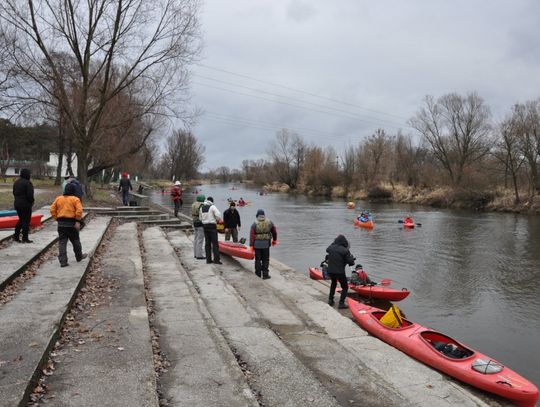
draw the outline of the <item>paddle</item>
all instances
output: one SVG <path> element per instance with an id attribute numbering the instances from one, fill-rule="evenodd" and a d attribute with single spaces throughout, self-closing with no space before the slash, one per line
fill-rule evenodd
<path id="1" fill-rule="evenodd" d="M 383 279 L 382 281 L 381 279 L 380 285 L 387 286 L 392 284 L 392 281 L 389 279 Z"/>

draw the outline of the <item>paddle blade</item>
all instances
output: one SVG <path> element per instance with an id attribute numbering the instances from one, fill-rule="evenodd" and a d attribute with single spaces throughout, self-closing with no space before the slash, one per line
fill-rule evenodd
<path id="1" fill-rule="evenodd" d="M 386 286 L 391 285 L 392 281 L 389 279 L 385 279 L 381 280 L 380 284 L 384 286 Z"/>
<path id="2" fill-rule="evenodd" d="M 398 220 L 398 223 L 402 224 L 403 222 L 404 224 L 403 220 L 399 219 L 401 220 Z"/>
<path id="3" fill-rule="evenodd" d="M 416 223 L 416 226 L 421 227 L 422 225 L 422 223 Z"/>

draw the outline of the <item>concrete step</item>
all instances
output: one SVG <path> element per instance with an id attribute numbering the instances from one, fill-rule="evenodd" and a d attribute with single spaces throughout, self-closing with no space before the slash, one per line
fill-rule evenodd
<path id="1" fill-rule="evenodd" d="M 102 258 L 100 268 L 104 279 L 115 282 L 115 288 L 109 295 L 111 299 L 95 306 L 93 316 L 87 316 L 77 320 L 82 327 L 90 327 L 83 337 L 84 345 L 64 346 L 55 358 L 56 370 L 47 380 L 49 391 L 47 404 L 55 406 L 77 405 L 83 407 L 116 405 L 121 406 L 158 406 L 153 357 L 143 282 L 142 265 L 135 222 L 119 225 L 110 241 L 110 245 Z"/>
<path id="2" fill-rule="evenodd" d="M 334 396 L 320 381 L 317 374 L 306 367 L 305 361 L 298 358 L 284 343 L 274 331 L 237 292 L 225 279 L 225 275 L 233 273 L 244 279 L 248 289 L 257 289 L 258 295 L 266 289 L 263 281 L 237 267 L 233 268 L 228 265 L 207 265 L 204 260 L 194 260 L 191 241 L 181 232 L 172 232 L 169 236 L 172 245 L 180 249 L 182 263 L 188 267 L 187 272 L 200 293 L 210 313 L 229 344 L 246 364 L 253 377 L 256 389 L 261 394 L 264 405 L 275 406 L 289 405 L 294 406 L 339 406 L 339 402 Z M 298 319 L 285 313 L 279 308 L 270 304 L 271 310 L 280 313 L 275 317 L 280 319 L 281 323 L 292 328 L 299 324 Z M 382 404 L 386 399 L 381 396 L 381 403 L 372 405 L 398 405 L 390 403 Z M 343 369 L 351 368 L 351 363 L 347 363 Z M 354 399 L 354 395 L 350 393 L 350 400 Z M 359 374 L 358 369 L 354 369 L 355 374 Z M 345 405 L 351 405 L 347 399 Z M 343 386 L 341 379 L 338 386 Z"/>
<path id="3" fill-rule="evenodd" d="M 111 211 L 115 210 L 115 208 L 109 207 L 84 207 L 85 210 L 91 212 L 98 212 L 96 213 Z"/>
<path id="4" fill-rule="evenodd" d="M 98 212 L 101 214 L 99 215 L 116 216 L 130 216 L 153 215 L 157 215 L 164 214 L 164 212 L 155 210 L 126 211 L 112 210 L 110 211 L 104 211 Z"/>
<path id="5" fill-rule="evenodd" d="M 57 223 L 53 222 L 45 225 L 42 229 L 31 234 L 30 239 L 34 242 L 30 244 L 24 244 L 13 242 L 0 250 L 0 282 L 0 290 L 2 289 L 26 269 L 29 264 L 50 247 L 58 240 Z M 84 219 L 88 215 L 85 212 Z"/>
<path id="6" fill-rule="evenodd" d="M 11 406 L 24 405 L 36 383 L 37 378 L 50 350 L 58 337 L 59 330 L 89 266 L 89 262 L 109 224 L 111 218 L 98 218 L 91 221 L 80 233 L 83 250 L 90 254 L 88 258 L 79 263 L 75 262 L 72 254 L 68 255 L 71 261 L 69 267 L 61 268 L 56 258 L 48 260 L 38 269 L 35 277 L 25 282 L 24 287 L 12 300 L 0 308 L 0 361 L 0 406 Z"/>
<path id="7" fill-rule="evenodd" d="M 165 220 L 169 219 L 170 215 L 168 214 L 150 215 L 146 215 L 143 214 L 139 215 L 119 215 L 113 216 L 116 218 L 131 221 L 129 220 L 138 221 L 151 220 L 149 221 L 158 220 Z"/>
<path id="8" fill-rule="evenodd" d="M 352 400 L 353 405 L 430 405 L 451 406 L 455 405 L 470 406 L 505 405 L 483 393 L 472 390 L 419 363 L 392 347 L 370 336 L 353 322 L 347 310 L 343 316 L 327 304 L 328 288 L 274 260 L 270 269 L 271 279 L 263 281 L 252 273 L 254 262 L 222 256 L 222 261 L 229 267 L 221 274 L 226 286 L 221 288 L 215 287 L 201 267 L 201 262 L 193 259 L 192 242 L 183 232 L 173 231 L 168 234 L 171 244 L 180 250 L 182 263 L 199 288 L 219 327 L 227 324 L 227 314 L 219 306 L 225 293 L 235 293 L 244 300 L 249 311 L 271 327 L 291 352 L 317 377 L 324 378 L 323 382 L 327 388 L 342 405 L 347 405 L 347 400 Z M 488 399 L 488 404 L 478 398 Z"/>
<path id="9" fill-rule="evenodd" d="M 151 208 L 147 206 L 118 206 L 120 207 L 116 207 L 115 210 L 122 211 L 143 211 L 150 210 Z"/>
<path id="10" fill-rule="evenodd" d="M 171 405 L 177 406 L 184 405 L 193 407 L 214 406 L 258 406 L 233 355 L 197 293 L 162 231 L 157 227 L 146 229 L 143 233 L 143 240 L 146 257 L 147 272 L 149 277 L 151 295 L 154 301 L 156 317 L 154 324 L 160 333 L 160 346 L 167 356 L 171 365 L 161 378 L 161 382 L 164 395 Z"/>
<path id="11" fill-rule="evenodd" d="M 157 224 L 158 227 L 164 228 L 180 230 L 188 230 L 192 229 L 192 226 L 188 224 L 180 223 L 175 223 L 171 224 Z"/>
<path id="12" fill-rule="evenodd" d="M 140 223 L 147 224 L 152 224 L 156 225 L 165 224 L 186 224 L 186 222 L 182 222 L 180 219 L 172 217 L 171 217 L 167 219 L 157 220 L 146 220 Z"/>

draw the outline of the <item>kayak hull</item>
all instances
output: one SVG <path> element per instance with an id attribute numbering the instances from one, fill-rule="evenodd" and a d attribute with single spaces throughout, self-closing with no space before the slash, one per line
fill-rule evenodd
<path id="1" fill-rule="evenodd" d="M 0 213 L 0 217 L 17 216 L 17 214 L 16 210 L 1 210 Z"/>
<path id="2" fill-rule="evenodd" d="M 403 225 L 404 228 L 411 228 L 411 229 L 415 227 L 415 226 L 414 222 L 404 222 Z"/>
<path id="3" fill-rule="evenodd" d="M 355 227 L 365 228 L 368 229 L 372 229 L 374 228 L 374 224 L 372 220 L 370 220 L 366 222 L 362 222 L 358 220 L 355 220 L 355 224 L 354 222 Z"/>
<path id="4" fill-rule="evenodd" d="M 407 297 L 410 293 L 410 291 L 403 289 L 399 290 L 381 286 L 369 286 L 357 285 L 349 283 L 349 289 L 355 292 L 364 297 L 381 299 L 391 301 L 398 301 L 402 300 Z M 321 270 L 312 266 L 309 270 L 310 278 L 316 280 L 324 280 L 324 278 Z"/>
<path id="5" fill-rule="evenodd" d="M 360 326 L 369 333 L 416 359 L 459 380 L 486 391 L 509 399 L 517 405 L 523 407 L 535 407 L 539 394 L 535 385 L 504 365 L 499 373 L 484 374 L 475 370 L 471 367 L 473 362 L 482 359 L 500 364 L 491 358 L 469 347 L 462 344 L 448 336 L 408 320 L 404 320 L 404 325 L 399 328 L 390 328 L 382 324 L 379 320 L 385 313 L 385 311 L 348 298 L 348 305 L 353 316 Z M 455 358 L 447 356 L 435 348 L 433 342 L 441 343 L 441 341 L 467 351 L 468 356 L 461 358 Z"/>
<path id="6" fill-rule="evenodd" d="M 218 241 L 219 248 L 219 252 L 225 254 L 235 257 L 239 257 L 245 259 L 251 260 L 254 259 L 254 251 L 249 247 L 239 243 L 235 243 L 226 241 Z"/>
<path id="7" fill-rule="evenodd" d="M 7 228 L 14 228 L 18 222 L 19 220 L 18 216 L 8 216 L 6 217 L 1 217 L 0 220 L 0 229 Z M 41 225 L 41 220 L 43 216 L 43 214 L 32 214 L 31 217 L 30 226 L 36 227 Z"/>

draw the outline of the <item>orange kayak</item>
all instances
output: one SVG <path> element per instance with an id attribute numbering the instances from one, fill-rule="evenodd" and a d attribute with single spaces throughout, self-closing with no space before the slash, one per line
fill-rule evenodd
<path id="1" fill-rule="evenodd" d="M 360 227 L 364 228 L 371 229 L 374 227 L 374 222 L 371 220 L 366 221 L 364 222 L 357 219 L 354 224 L 355 224 L 355 227 Z"/>

